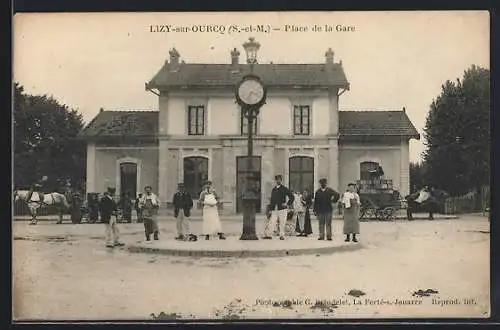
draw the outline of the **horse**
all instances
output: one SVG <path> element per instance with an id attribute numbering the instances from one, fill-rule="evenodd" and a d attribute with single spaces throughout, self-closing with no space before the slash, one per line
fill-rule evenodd
<path id="1" fill-rule="evenodd" d="M 428 210 L 429 214 L 428 220 L 434 220 L 433 214 L 437 211 L 438 207 L 443 205 L 445 200 L 449 195 L 443 190 L 438 189 L 434 189 L 428 190 L 424 188 L 412 194 L 408 195 L 405 199 L 407 203 L 407 220 L 413 220 L 413 210 L 418 206 L 422 207 Z"/>
<path id="2" fill-rule="evenodd" d="M 35 225 L 37 222 L 36 218 L 38 209 L 44 206 L 54 205 L 58 206 L 59 210 L 59 217 L 58 224 L 62 223 L 63 213 L 64 209 L 68 210 L 70 206 L 65 195 L 57 192 L 48 193 L 43 195 L 43 200 L 39 201 L 28 200 L 28 198 L 32 199 L 33 195 L 38 193 L 33 191 L 30 198 L 30 191 L 26 190 L 14 190 L 14 200 L 16 201 L 20 200 L 26 202 L 31 216 L 32 215 L 31 224 Z"/>

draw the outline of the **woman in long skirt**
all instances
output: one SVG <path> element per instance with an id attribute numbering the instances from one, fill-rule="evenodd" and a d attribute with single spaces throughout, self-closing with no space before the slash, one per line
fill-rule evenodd
<path id="1" fill-rule="evenodd" d="M 356 186 L 354 183 L 350 183 L 347 188 L 347 190 L 344 194 L 342 199 L 343 205 L 343 214 L 344 224 L 343 231 L 346 236 L 345 242 L 350 242 L 350 235 L 352 234 L 352 242 L 358 242 L 356 235 L 359 234 L 360 229 L 359 222 L 359 218 L 360 198 L 356 191 Z"/>
<path id="2" fill-rule="evenodd" d="M 205 189 L 200 194 L 199 202 L 203 207 L 203 234 L 208 241 L 212 235 L 217 235 L 221 239 L 226 239 L 222 231 L 221 223 L 219 217 L 218 210 L 219 198 L 212 186 L 212 182 L 207 182 Z"/>

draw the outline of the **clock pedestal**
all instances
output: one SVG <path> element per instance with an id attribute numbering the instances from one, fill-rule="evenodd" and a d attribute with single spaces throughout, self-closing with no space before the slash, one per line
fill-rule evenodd
<path id="1" fill-rule="evenodd" d="M 243 113 L 248 121 L 247 169 L 252 169 L 253 149 L 253 122 L 257 119 L 261 106 L 266 102 L 266 90 L 260 78 L 252 74 L 244 77 L 240 83 L 236 86 L 236 101 L 242 108 Z M 255 218 L 256 203 L 260 198 L 260 188 L 256 188 L 256 180 L 249 174 L 247 178 L 244 192 L 242 197 L 244 206 L 243 223 L 243 232 L 240 240 L 258 240 L 256 233 Z"/>
<path id="2" fill-rule="evenodd" d="M 239 240 L 258 240 L 256 233 L 255 227 L 256 207 L 256 203 L 260 200 L 255 192 L 255 191 L 247 188 L 243 195 L 243 203 L 244 207 L 243 220 L 243 233 Z"/>

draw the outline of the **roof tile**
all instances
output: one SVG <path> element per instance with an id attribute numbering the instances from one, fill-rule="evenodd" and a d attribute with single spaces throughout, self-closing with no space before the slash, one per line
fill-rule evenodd
<path id="1" fill-rule="evenodd" d="M 419 134 L 405 112 L 401 111 L 339 111 L 339 130 L 341 136 L 406 136 L 419 139 Z M 84 138 L 111 137 L 143 137 L 156 138 L 158 131 L 158 111 L 101 111 L 81 132 L 79 135 Z"/>
<path id="2" fill-rule="evenodd" d="M 180 64 L 173 70 L 172 64 L 165 64 L 160 70 L 146 86 L 147 89 L 157 89 L 186 86 L 190 87 L 197 86 L 211 87 L 230 86 L 235 86 L 241 79 L 245 75 L 250 73 L 249 65 L 245 64 L 231 65 L 233 64 L 193 64 Z M 320 86 L 324 87 L 333 86 L 341 88 L 349 88 L 349 83 L 341 65 L 337 63 L 331 65 L 319 64 L 255 64 L 253 73 L 261 77 L 264 83 L 269 86 L 286 86 L 295 85 L 308 87 L 311 86 Z"/>

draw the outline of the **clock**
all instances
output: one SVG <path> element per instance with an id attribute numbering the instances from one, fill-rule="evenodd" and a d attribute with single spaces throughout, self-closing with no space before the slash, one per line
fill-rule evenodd
<path id="1" fill-rule="evenodd" d="M 265 95 L 265 90 L 263 85 L 261 81 L 256 77 L 248 77 L 242 81 L 239 85 L 237 89 L 237 95 L 240 101 L 244 104 L 250 106 L 256 105 L 263 102 Z"/>

